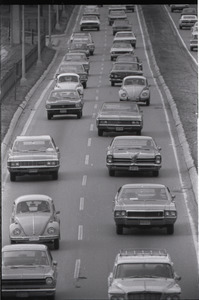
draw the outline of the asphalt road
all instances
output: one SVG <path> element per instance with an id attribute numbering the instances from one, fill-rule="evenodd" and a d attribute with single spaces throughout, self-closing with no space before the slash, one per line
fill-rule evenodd
<path id="1" fill-rule="evenodd" d="M 52 251 L 52 255 L 58 263 L 58 279 L 56 300 L 75 299 L 107 299 L 107 276 L 112 269 L 115 256 L 121 248 L 165 248 L 171 256 L 176 272 L 183 278 L 180 282 L 182 289 L 182 299 L 198 299 L 199 294 L 196 249 L 196 239 L 193 235 L 192 221 L 197 210 L 194 206 L 193 196 L 190 187 L 190 182 L 180 148 L 176 147 L 178 140 L 175 128 L 168 105 L 164 102 L 152 76 L 144 48 L 137 13 L 128 13 L 137 36 L 137 45 L 136 52 L 143 62 L 143 70 L 151 85 L 151 105 L 147 107 L 143 106 L 144 124 L 142 135 L 151 135 L 162 148 L 163 163 L 159 178 L 154 178 L 147 174 L 138 176 L 126 174 L 118 174 L 114 177 L 109 177 L 105 164 L 106 150 L 115 134 L 106 134 L 102 137 L 98 137 L 95 122 L 96 114 L 104 101 L 119 101 L 118 92 L 119 86 L 111 87 L 109 80 L 109 72 L 112 65 L 109 52 L 113 38 L 112 31 L 107 21 L 107 9 L 104 5 L 101 9 L 101 31 L 92 33 L 96 48 L 94 56 L 90 57 L 91 67 L 87 88 L 84 95 L 85 103 L 83 114 L 83 118 L 79 120 L 74 117 L 57 117 L 50 121 L 47 120 L 45 108 L 45 100 L 53 84 L 52 79 L 60 61 L 61 55 L 58 59 L 45 80 L 33 96 L 33 99 L 26 109 L 15 131 L 15 135 L 21 134 L 30 135 L 49 134 L 53 137 L 61 152 L 61 167 L 58 181 L 52 181 L 50 177 L 32 177 L 24 176 L 11 183 L 8 176 L 3 185 L 2 218 L 2 244 L 9 244 L 8 234 L 9 222 L 13 200 L 23 194 L 38 193 L 50 195 L 55 201 L 56 209 L 61 211 L 61 237 L 60 250 Z M 178 211 L 178 218 L 173 236 L 167 235 L 165 229 L 138 230 L 126 230 L 123 236 L 116 235 L 112 212 L 112 201 L 119 187 L 125 183 L 151 183 L 155 182 L 167 185 L 176 196 L 176 203 Z M 41 100 L 35 109 L 34 104 L 41 96 Z M 64 54 L 66 47 L 67 40 L 62 45 Z M 188 204 L 188 199 L 193 205 Z"/>

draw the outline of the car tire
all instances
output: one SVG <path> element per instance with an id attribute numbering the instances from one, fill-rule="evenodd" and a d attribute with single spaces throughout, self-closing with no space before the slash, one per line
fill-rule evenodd
<path id="1" fill-rule="evenodd" d="M 116 232 L 118 235 L 122 235 L 123 233 L 123 226 L 121 225 L 116 225 Z"/>
<path id="2" fill-rule="evenodd" d="M 141 130 L 138 130 L 137 133 L 138 136 L 142 135 L 141 134 Z"/>
<path id="3" fill-rule="evenodd" d="M 150 99 L 147 99 L 146 102 L 146 106 L 149 106 L 150 104 Z"/>
<path id="4" fill-rule="evenodd" d="M 111 82 L 111 86 L 114 86 L 115 84 L 112 80 Z"/>
<path id="5" fill-rule="evenodd" d="M 115 177 L 115 170 L 109 169 L 109 176 L 113 177 L 114 175 Z"/>
<path id="6" fill-rule="evenodd" d="M 158 177 L 159 175 L 159 170 L 155 170 L 154 172 L 153 170 L 153 175 L 154 177 Z"/>
<path id="7" fill-rule="evenodd" d="M 10 173 L 10 181 L 14 182 L 15 180 L 16 182 L 16 174 L 14 173 Z"/>
<path id="8" fill-rule="evenodd" d="M 103 134 L 103 130 L 102 129 L 98 129 L 98 136 L 102 136 Z"/>
<path id="9" fill-rule="evenodd" d="M 79 111 L 77 114 L 77 118 L 80 119 L 82 116 L 82 111 Z"/>
<path id="10" fill-rule="evenodd" d="M 53 115 L 52 114 L 48 112 L 47 115 L 47 119 L 50 120 L 52 119 Z"/>
<path id="11" fill-rule="evenodd" d="M 190 51 L 193 51 L 193 49 L 194 48 L 190 47 Z"/>
<path id="12" fill-rule="evenodd" d="M 57 250 L 59 249 L 59 239 L 55 239 L 54 242 L 54 249 Z"/>
<path id="13" fill-rule="evenodd" d="M 175 225 L 171 224 L 167 226 L 167 234 L 172 235 L 174 232 L 174 226 Z"/>
<path id="14" fill-rule="evenodd" d="M 52 171 L 52 178 L 53 180 L 57 180 L 58 178 L 58 171 L 54 171 L 53 173 Z"/>
<path id="15" fill-rule="evenodd" d="M 82 84 L 85 89 L 86 89 L 87 85 L 86 81 L 85 83 L 84 81 Z"/>

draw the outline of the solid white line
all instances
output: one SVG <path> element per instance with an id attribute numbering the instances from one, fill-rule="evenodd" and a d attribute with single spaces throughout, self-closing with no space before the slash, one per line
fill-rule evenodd
<path id="1" fill-rule="evenodd" d="M 78 240 L 82 240 L 83 238 L 83 225 L 79 225 L 78 228 Z"/>
<path id="2" fill-rule="evenodd" d="M 86 155 L 85 158 L 85 165 L 88 165 L 89 161 L 89 155 Z"/>
<path id="3" fill-rule="evenodd" d="M 172 22 L 176 32 L 181 41 L 183 45 L 187 51 L 187 52 L 191 58 L 192 58 L 196 65 L 198 65 L 198 62 L 197 61 L 190 52 L 188 48 L 187 47 L 187 46 L 181 36 L 177 28 L 175 23 L 172 18 L 169 12 L 167 7 L 166 6 L 165 4 L 164 7 L 169 17 Z"/>
<path id="4" fill-rule="evenodd" d="M 90 131 L 93 131 L 94 127 L 94 124 L 91 124 L 90 127 Z"/>
<path id="5" fill-rule="evenodd" d="M 80 201 L 79 209 L 80 211 L 84 210 L 84 198 L 82 197 L 81 196 Z"/>
<path id="6" fill-rule="evenodd" d="M 76 280 L 79 276 L 80 269 L 81 261 L 80 259 L 79 259 L 77 259 L 75 264 L 74 277 Z"/>
<path id="7" fill-rule="evenodd" d="M 90 147 L 91 145 L 92 139 L 90 138 L 88 138 L 87 146 Z"/>
<path id="8" fill-rule="evenodd" d="M 180 169 L 180 165 L 176 149 L 174 145 L 175 145 L 175 140 L 172 134 L 171 128 L 167 111 L 165 105 L 164 99 L 160 90 L 158 86 L 157 82 L 155 78 L 152 70 L 150 64 L 148 56 L 146 49 L 145 39 L 144 36 L 141 23 L 139 13 L 137 9 L 136 11 L 140 28 L 143 42 L 145 54 L 147 59 L 148 65 L 154 81 L 157 89 L 160 95 L 161 100 L 163 107 L 164 112 L 165 114 L 166 122 L 167 124 L 173 150 L 177 166 L 179 178 L 180 183 L 182 188 L 183 194 L 184 199 L 191 228 L 193 241 L 196 253 L 196 257 L 198 257 L 198 253 L 197 248 L 198 247 L 197 242 L 197 236 L 195 233 L 194 223 L 191 215 L 188 208 L 188 196 L 186 192 L 186 186 L 184 186 L 182 176 Z"/>
<path id="9" fill-rule="evenodd" d="M 82 181 L 82 186 L 85 186 L 87 181 L 87 175 L 84 175 Z"/>

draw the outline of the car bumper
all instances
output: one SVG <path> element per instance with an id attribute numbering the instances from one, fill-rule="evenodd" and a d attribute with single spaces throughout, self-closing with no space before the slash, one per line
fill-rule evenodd
<path id="1" fill-rule="evenodd" d="M 49 289 L 42 288 L 28 289 L 27 290 L 23 288 L 19 289 L 15 288 L 11 289 L 2 288 L 1 292 L 3 297 L 8 298 L 6 297 L 11 297 L 14 299 L 15 297 L 19 298 L 34 297 L 37 299 L 39 298 L 37 297 L 50 296 L 51 296 L 55 294 L 56 290 L 55 288 Z"/>
<path id="2" fill-rule="evenodd" d="M 52 242 L 56 239 L 59 239 L 59 235 L 44 236 L 42 237 L 43 236 L 37 237 L 38 236 L 34 237 L 21 237 L 11 236 L 10 234 L 10 240 L 11 242 L 22 243 L 45 243 L 43 244 L 47 243 Z"/>
<path id="3" fill-rule="evenodd" d="M 45 173 L 45 174 L 58 171 L 59 170 L 59 166 L 51 167 L 53 166 L 49 167 L 33 166 L 35 167 L 26 167 L 18 168 L 20 167 L 15 168 L 11 168 L 9 167 L 8 169 L 10 173 L 14 173 L 19 175 L 28 174 L 32 175 L 35 174 Z"/>
<path id="4" fill-rule="evenodd" d="M 142 126 L 138 125 L 133 125 L 135 126 L 129 125 L 123 125 L 119 124 L 121 125 L 114 125 L 106 126 L 98 125 L 98 129 L 105 131 L 113 131 L 117 132 L 130 131 L 130 132 L 135 131 L 140 131 L 142 128 Z"/>
<path id="5" fill-rule="evenodd" d="M 55 115 L 59 115 L 72 114 L 76 114 L 82 111 L 82 108 L 66 108 L 62 109 L 47 109 L 47 112 L 52 114 Z"/>
<path id="6" fill-rule="evenodd" d="M 120 96 L 120 101 L 125 101 L 138 102 L 136 103 L 141 102 L 145 102 L 150 99 L 150 94 L 149 96 L 140 98 L 141 97 L 138 97 L 134 99 L 133 99 L 129 97 L 130 98 Z"/>
<path id="7" fill-rule="evenodd" d="M 194 26 L 195 22 L 194 23 L 192 22 L 190 23 L 180 23 L 179 26 L 181 27 L 185 27 L 190 28 Z"/>
<path id="8" fill-rule="evenodd" d="M 85 25 L 80 25 L 80 28 L 81 30 L 86 29 L 90 29 L 88 30 L 93 29 L 100 29 L 100 25 L 98 24 L 83 24 Z"/>
<path id="9" fill-rule="evenodd" d="M 134 227 L 132 226 L 139 227 L 145 226 L 149 227 L 153 227 L 157 226 L 160 227 L 164 227 L 168 225 L 174 224 L 176 220 L 176 218 L 169 218 L 157 219 L 141 218 L 137 219 L 127 218 L 114 218 L 116 225 L 122 225 L 125 227 Z"/>
<path id="10" fill-rule="evenodd" d="M 161 167 L 161 165 L 153 164 L 148 165 L 144 164 L 139 164 L 141 165 L 135 164 L 119 164 L 113 163 L 115 164 L 106 163 L 106 165 L 109 170 L 122 171 L 140 172 L 141 171 L 158 171 Z"/>

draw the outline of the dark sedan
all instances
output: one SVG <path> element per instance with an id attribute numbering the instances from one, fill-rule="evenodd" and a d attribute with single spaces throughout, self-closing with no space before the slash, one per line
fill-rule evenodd
<path id="1" fill-rule="evenodd" d="M 117 83 L 121 83 L 126 76 L 135 75 L 143 75 L 142 69 L 141 71 L 138 63 L 126 63 L 120 62 L 122 63 L 117 63 L 113 64 L 112 70 L 110 72 L 109 78 L 112 86 L 113 86 Z"/>

